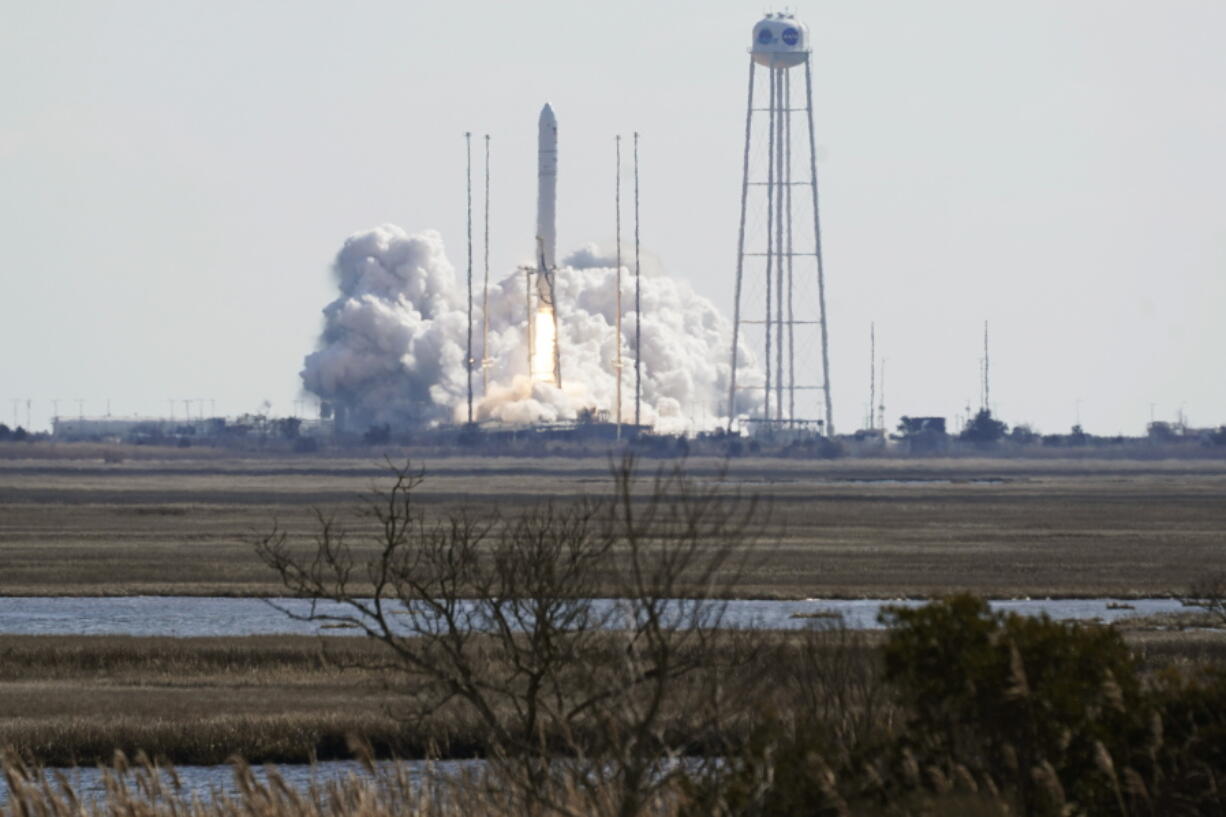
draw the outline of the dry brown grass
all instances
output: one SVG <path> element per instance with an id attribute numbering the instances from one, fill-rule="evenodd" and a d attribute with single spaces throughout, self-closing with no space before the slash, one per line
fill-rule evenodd
<path id="1" fill-rule="evenodd" d="M 109 759 L 116 748 L 185 764 L 218 764 L 237 754 L 255 762 L 291 762 L 350 757 L 349 737 L 362 736 L 383 757 L 470 757 L 487 751 L 490 736 L 475 714 L 454 700 L 423 716 L 414 704 L 419 682 L 400 673 L 363 669 L 388 658 L 382 646 L 364 639 L 319 639 L 310 637 L 146 638 L 111 636 L 0 636 L 0 747 L 12 748 L 25 758 L 49 765 L 93 764 Z M 691 735 L 689 712 L 671 712 L 662 720 L 671 735 Z"/>
<path id="2" fill-rule="evenodd" d="M 187 763 L 221 763 L 235 753 L 257 762 L 304 762 L 314 757 L 350 757 L 347 736 L 364 735 L 382 756 L 422 757 L 430 750 L 458 758 L 480 752 L 485 738 L 473 719 L 444 711 L 426 724 L 399 723 L 388 714 L 400 711 L 406 686 L 393 676 L 390 688 L 372 671 L 339 667 L 339 663 L 371 663 L 384 656 L 380 646 L 361 639 L 326 639 L 326 655 L 319 639 L 307 637 L 145 638 L 110 636 L 0 636 L 0 743 L 46 764 L 94 763 L 109 759 L 115 747 Z M 753 669 L 762 690 L 754 706 L 757 711 L 824 713 L 824 730 L 857 734 L 876 727 L 874 721 L 894 718 L 892 705 L 880 698 L 877 650 L 885 634 L 818 629 L 813 634 L 786 632 L 762 634 L 772 645 L 771 658 Z M 1226 664 L 1226 645 L 1219 632 L 1126 632 L 1126 636 L 1150 672 L 1172 665 Z"/>
<path id="3" fill-rule="evenodd" d="M 517 804 L 494 776 L 478 773 L 459 778 L 430 773 L 422 777 L 402 766 L 378 769 L 368 774 L 351 773 L 343 778 L 299 788 L 289 784 L 275 767 L 265 768 L 263 780 L 242 760 L 234 761 L 234 794 L 218 792 L 203 797 L 184 788 L 173 767 L 159 767 L 142 758 L 131 764 L 121 755 L 103 773 L 103 793 L 94 797 L 76 790 L 67 776 L 49 779 L 15 761 L 5 768 L 10 795 L 0 814 L 54 817 L 229 817 L 233 815 L 268 817 L 504 817 L 560 815 L 594 817 L 617 814 L 615 792 L 590 789 L 562 780 L 550 796 L 551 806 Z M 951 788 L 948 792 L 926 796 L 915 811 L 901 809 L 895 804 L 841 810 L 849 817 L 919 813 L 933 817 L 996 817 L 1016 813 L 1014 803 L 999 795 Z M 701 813 L 688 803 L 684 788 L 671 787 L 635 813 L 644 817 L 671 817 Z"/>
<path id="4" fill-rule="evenodd" d="M 555 796 L 558 807 L 547 812 L 538 808 L 531 811 L 513 802 L 490 775 L 475 773 L 459 778 L 432 774 L 419 775 L 401 765 L 351 773 L 342 778 L 298 787 L 290 785 L 275 767 L 267 767 L 261 780 L 242 759 L 233 760 L 234 793 L 192 791 L 184 787 L 173 766 L 158 766 L 142 754 L 134 764 L 117 752 L 113 764 L 102 770 L 102 793 L 92 796 L 75 788 L 68 775 L 46 776 L 11 757 L 4 767 L 8 793 L 0 814 L 24 817 L 107 817 L 114 815 L 153 817 L 228 817 L 232 815 L 280 817 L 499 817 L 523 814 L 599 814 L 592 808 L 602 805 L 599 797 L 584 796 L 575 786 L 559 785 Z M 661 798 L 641 814 L 659 817 L 676 814 L 675 799 Z"/>
<path id="5" fill-rule="evenodd" d="M 731 463 L 732 481 L 770 503 L 771 519 L 737 594 L 745 597 L 932 596 L 965 589 L 992 596 L 1095 595 L 1135 596 L 1180 593 L 1205 566 L 1220 563 L 1226 520 L 1226 464 L 1216 461 L 849 460 L 809 461 L 744 459 Z M 257 459 L 210 458 L 103 463 L 99 460 L 0 460 L 0 593 L 12 595 L 276 595 L 280 586 L 250 550 L 249 536 L 277 519 L 292 532 L 309 532 L 313 506 L 347 516 L 356 497 L 386 477 L 379 463 L 331 458 Z M 605 459 L 451 458 L 430 463 L 416 498 L 434 513 L 526 504 L 605 490 L 610 483 Z M 695 459 L 687 467 L 697 477 L 713 477 L 723 465 L 720 461 Z"/>
<path id="6" fill-rule="evenodd" d="M 47 764 L 93 763 L 109 758 L 116 747 L 192 763 L 220 763 L 237 752 L 258 760 L 305 762 L 315 756 L 347 756 L 346 734 L 364 734 L 386 753 L 421 754 L 428 743 L 386 716 L 392 698 L 368 674 L 341 670 L 322 656 L 318 640 L 307 638 L 170 639 L 166 638 L 0 636 L 0 744 Z M 348 639 L 329 646 L 346 658 L 374 657 L 373 644 Z"/>

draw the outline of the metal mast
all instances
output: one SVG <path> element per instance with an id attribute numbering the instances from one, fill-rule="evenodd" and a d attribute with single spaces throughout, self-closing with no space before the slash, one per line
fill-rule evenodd
<path id="1" fill-rule="evenodd" d="M 636 314 L 635 331 L 635 426 L 641 425 L 641 300 L 640 275 L 639 202 L 639 134 L 636 130 L 634 134 L 634 210 L 635 260 L 635 310 Z"/>
<path id="2" fill-rule="evenodd" d="M 783 241 L 784 222 L 791 217 L 784 212 L 784 191 L 790 181 L 785 175 L 783 164 L 786 125 L 789 118 L 786 111 L 789 103 L 785 90 L 786 71 L 778 70 L 774 72 L 776 85 L 775 136 L 774 155 L 776 166 L 776 183 L 773 191 L 776 204 L 775 231 L 776 271 L 776 319 L 775 323 L 776 339 L 776 420 L 783 421 L 784 369 L 783 365 L 784 335 L 783 307 L 785 298 L 784 281 L 785 250 Z"/>
<path id="3" fill-rule="evenodd" d="M 870 392 L 869 415 L 869 431 L 876 430 L 876 382 L 875 324 L 870 322 Z"/>
<path id="4" fill-rule="evenodd" d="M 820 214 L 815 135 L 812 102 L 812 82 L 810 61 L 807 54 L 804 62 L 806 85 L 806 114 L 809 136 L 811 176 L 811 186 L 813 206 L 815 252 L 819 306 L 819 319 L 821 342 L 821 364 L 825 410 L 825 432 L 827 436 L 833 436 L 835 432 L 833 416 L 830 378 L 829 373 L 828 338 L 828 325 L 826 307 L 824 271 L 820 222 Z"/>
<path id="5" fill-rule="evenodd" d="M 736 416 L 737 372 L 737 365 L 741 319 L 741 303 L 744 263 L 745 226 L 749 181 L 749 164 L 751 137 L 751 129 L 754 97 L 755 61 L 751 58 L 749 65 L 745 135 L 745 144 L 743 162 L 743 176 L 738 237 L 732 349 L 731 353 L 730 394 L 728 404 L 728 431 L 732 431 Z"/>
<path id="6" fill-rule="evenodd" d="M 879 403 L 877 407 L 879 420 L 879 427 L 885 432 L 885 405 L 886 359 L 882 358 L 880 362 L 880 376 Z"/>
<path id="7" fill-rule="evenodd" d="M 621 438 L 622 412 L 622 371 L 623 367 L 622 344 L 622 273 L 620 187 L 621 155 L 620 149 L 621 135 L 615 137 L 616 162 L 615 183 L 615 233 L 616 255 L 616 304 L 615 308 L 616 338 L 616 359 L 614 364 L 616 379 L 616 412 L 617 438 Z"/>
<path id="8" fill-rule="evenodd" d="M 788 367 L 789 419 L 795 419 L 795 328 L 796 324 L 793 303 L 793 262 L 792 209 L 791 142 L 791 118 L 788 116 L 783 118 L 785 132 L 783 157 L 785 182 L 783 188 L 786 232 L 784 249 L 787 268 L 787 322 Z M 790 101 L 790 74 L 784 73 L 784 99 Z"/>
<path id="9" fill-rule="evenodd" d="M 554 381 L 555 385 L 558 389 L 562 389 L 562 372 L 560 360 L 560 333 L 559 310 L 556 295 L 556 265 L 552 270 L 550 290 L 551 297 L 553 332 L 553 363 L 555 376 Z"/>
<path id="10" fill-rule="evenodd" d="M 990 413 L 990 369 L 989 346 L 989 322 L 985 320 L 984 325 L 984 347 L 983 370 L 983 408 Z"/>
<path id="11" fill-rule="evenodd" d="M 473 421 L 473 381 L 472 377 L 473 361 L 473 293 L 472 212 L 471 155 L 471 132 L 466 132 L 466 184 L 467 206 L 467 348 L 466 359 L 467 381 L 467 421 L 470 425 Z"/>
<path id="12" fill-rule="evenodd" d="M 524 266 L 520 268 L 524 272 L 525 288 L 525 293 L 527 348 L 527 359 L 529 378 L 530 383 L 535 382 L 534 371 L 535 329 L 535 315 L 532 298 L 533 280 L 532 281 L 533 267 Z"/>
<path id="13" fill-rule="evenodd" d="M 489 357 L 488 342 L 489 316 L 488 307 L 490 232 L 490 137 L 487 133 L 484 137 L 485 145 L 484 184 L 484 239 L 483 243 L 484 259 L 484 273 L 482 307 L 482 358 L 481 363 L 483 396 L 488 395 L 488 370 L 493 360 Z"/>
<path id="14" fill-rule="evenodd" d="M 761 418 L 769 424 L 784 427 L 797 423 L 796 392 L 802 390 L 823 391 L 820 423 L 826 435 L 834 435 L 834 426 L 830 383 L 824 272 L 822 257 L 808 29 L 789 14 L 770 14 L 755 26 L 749 73 L 737 259 L 728 413 L 728 431 L 735 429 L 739 390 L 762 390 Z M 745 326 L 762 323 L 764 383 L 740 385 L 738 352 Z M 799 179 L 793 178 L 792 153 L 798 134 L 793 134 L 793 115 L 804 112 L 807 129 L 809 172 Z M 805 82 L 803 105 L 793 103 L 789 70 L 803 65 Z M 747 213 L 751 205 L 765 209 L 765 231 L 747 235 Z M 767 106 L 755 107 L 756 65 L 767 69 Z M 746 296 L 765 300 L 763 321 L 745 318 Z M 753 144 L 765 136 L 765 168 L 753 159 Z M 811 197 L 812 219 L 811 246 L 807 224 L 808 214 L 795 215 L 795 201 L 805 210 Z M 766 113 L 765 133 L 754 130 L 754 113 Z M 793 186 L 809 186 L 811 196 L 794 199 Z M 766 199 L 750 198 L 750 187 L 764 189 Z M 797 277 L 796 259 L 802 259 L 801 276 Z M 758 246 L 747 252 L 747 238 Z M 807 258 L 813 258 L 813 266 L 806 270 Z"/>
<path id="15" fill-rule="evenodd" d="M 777 96 L 776 69 L 770 69 L 769 76 L 768 109 L 769 113 L 768 128 L 768 162 L 766 188 L 766 219 L 765 318 L 764 322 L 765 336 L 765 355 L 766 373 L 764 403 L 764 416 L 768 421 L 771 417 L 772 371 L 772 268 L 777 250 L 774 245 L 774 220 L 776 216 L 774 206 L 776 182 L 775 175 L 776 113 L 778 101 Z"/>

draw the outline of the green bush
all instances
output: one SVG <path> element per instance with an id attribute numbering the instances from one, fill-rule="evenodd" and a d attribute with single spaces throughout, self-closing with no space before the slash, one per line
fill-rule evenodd
<path id="1" fill-rule="evenodd" d="M 1112 773 L 1113 758 L 1122 756 L 1147 719 L 1134 660 L 1120 635 L 1110 628 L 993 612 L 984 600 L 963 594 L 916 609 L 888 608 L 882 618 L 892 628 L 883 650 L 886 678 L 896 684 L 913 717 L 908 733 L 916 751 L 946 764 L 965 764 L 1016 790 L 1026 814 L 1041 814 L 1073 801 L 1084 807 L 1121 805 Z"/>
<path id="2" fill-rule="evenodd" d="M 992 612 L 985 601 L 963 594 L 917 608 L 891 608 L 882 615 L 890 630 L 878 656 L 889 700 L 863 686 L 858 696 L 840 699 L 851 718 L 859 711 L 871 714 L 873 729 L 845 729 L 826 705 L 840 687 L 829 667 L 841 657 L 839 651 L 800 652 L 815 668 L 804 675 L 813 693 L 784 695 L 792 707 L 765 714 L 745 742 L 728 750 L 718 775 L 688 785 L 686 815 L 712 814 L 811 817 L 818 815 L 1031 815 L 1153 817 L 1226 817 L 1226 671 L 1221 667 L 1169 668 L 1144 678 L 1120 634 L 1111 628 Z"/>
<path id="3" fill-rule="evenodd" d="M 1226 670 L 1217 666 L 1180 670 L 1170 667 L 1156 678 L 1150 691 L 1152 707 L 1149 725 L 1143 740 L 1135 740 L 1124 776 L 1127 793 L 1135 814 L 1226 815 Z"/>

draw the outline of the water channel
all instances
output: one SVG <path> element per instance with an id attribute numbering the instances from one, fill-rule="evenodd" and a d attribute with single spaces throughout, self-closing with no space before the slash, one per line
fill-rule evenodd
<path id="1" fill-rule="evenodd" d="M 0 634 L 29 635 L 113 635 L 186 637 L 268 635 L 357 635 L 352 629 L 321 629 L 318 623 L 293 620 L 284 610 L 307 614 L 310 602 L 295 599 L 141 596 L 91 598 L 69 597 L 0 597 Z M 919 606 L 923 600 L 831 600 L 813 599 L 796 601 L 739 600 L 728 601 L 723 623 L 728 626 L 768 629 L 793 629 L 812 625 L 814 621 L 839 621 L 853 629 L 880 629 L 877 617 L 882 607 L 890 605 Z M 1027 599 L 991 601 L 993 609 L 1036 615 L 1043 613 L 1060 620 L 1100 620 L 1107 623 L 1131 616 L 1178 612 L 1184 609 L 1177 598 L 1148 598 L 1144 599 Z M 338 605 L 319 605 L 319 612 L 342 612 Z M 599 600 L 600 605 L 616 606 L 616 600 Z"/>
<path id="2" fill-rule="evenodd" d="M 178 787 L 167 770 L 161 770 L 160 775 L 164 790 L 188 800 L 195 796 L 205 801 L 238 796 L 240 791 L 232 765 L 211 766 L 176 766 L 174 771 Z M 376 763 L 377 775 L 372 775 L 357 761 L 323 761 L 313 765 L 299 764 L 275 765 L 276 771 L 289 786 L 305 795 L 313 785 L 321 788 L 330 782 L 343 780 L 353 776 L 359 780 L 379 783 L 382 777 L 394 778 L 394 762 L 386 761 Z M 60 792 L 57 774 L 63 775 L 78 798 L 84 801 L 98 801 L 104 799 L 107 793 L 103 772 L 94 766 L 68 769 L 47 769 L 42 772 L 52 792 Z M 443 777 L 455 777 L 479 769 L 482 761 L 477 760 L 419 761 L 398 761 L 414 784 L 427 774 Z M 268 775 L 264 766 L 251 766 L 251 772 L 260 786 L 268 783 Z M 0 806 L 9 802 L 9 785 L 0 777 Z M 130 791 L 137 791 L 135 774 L 129 773 L 124 778 Z"/>

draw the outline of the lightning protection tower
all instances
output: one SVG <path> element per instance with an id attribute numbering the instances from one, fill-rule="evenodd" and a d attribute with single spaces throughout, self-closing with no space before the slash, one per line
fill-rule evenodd
<path id="1" fill-rule="evenodd" d="M 769 14 L 754 26 L 750 58 L 742 191 L 738 246 L 729 404 L 729 431 L 738 417 L 755 404 L 761 406 L 767 428 L 800 425 L 796 392 L 821 392 L 822 402 L 801 405 L 800 410 L 821 412 L 824 434 L 834 434 L 829 372 L 824 277 L 822 261 L 809 35 L 807 27 L 788 13 Z M 751 347 L 764 350 L 764 384 L 738 384 L 738 348 L 743 334 Z M 793 93 L 790 80 L 803 66 L 804 94 Z M 763 401 L 738 399 L 739 393 L 763 392 Z M 792 128 L 798 115 L 803 117 L 800 129 Z M 793 170 L 793 156 L 798 157 L 799 173 Z"/>

